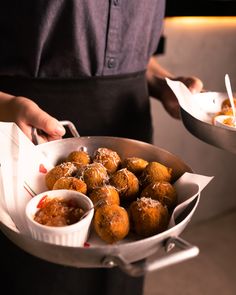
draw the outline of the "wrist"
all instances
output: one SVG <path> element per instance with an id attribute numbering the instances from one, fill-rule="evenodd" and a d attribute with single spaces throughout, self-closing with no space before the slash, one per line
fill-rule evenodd
<path id="1" fill-rule="evenodd" d="M 165 79 L 166 77 L 172 79 L 175 77 L 168 71 L 159 64 L 156 57 L 152 57 L 149 61 L 147 68 L 146 74 L 147 80 L 148 85 L 149 95 L 158 99 L 161 100 L 163 89 L 164 88 L 166 88 L 167 84 Z"/>
<path id="2" fill-rule="evenodd" d="M 9 105 L 13 100 L 15 98 L 14 96 L 0 91 L 0 121 L 9 121 L 9 114 L 11 110 Z"/>
<path id="3" fill-rule="evenodd" d="M 165 86 L 166 86 L 166 82 L 164 78 L 161 78 L 154 75 L 150 75 L 147 80 L 148 82 L 148 86 L 149 96 L 156 98 L 161 101 L 162 99 L 162 91 Z"/>

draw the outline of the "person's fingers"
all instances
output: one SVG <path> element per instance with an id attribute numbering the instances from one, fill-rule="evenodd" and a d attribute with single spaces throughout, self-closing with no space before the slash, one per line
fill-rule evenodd
<path id="1" fill-rule="evenodd" d="M 39 130 L 39 135 L 43 137 L 45 136 L 50 140 L 56 139 L 61 137 L 65 134 L 65 130 L 63 126 L 60 123 L 60 122 L 53 117 L 46 113 L 47 112 L 41 111 L 43 112 L 39 112 L 37 120 L 32 119 L 31 122 L 32 126 L 33 126 Z"/>
<path id="2" fill-rule="evenodd" d="M 33 111 L 30 114 L 29 119 L 28 117 L 29 123 L 30 123 L 36 128 L 43 131 L 50 136 L 54 138 L 55 137 L 62 136 L 65 134 L 65 130 L 58 120 L 53 117 L 41 109 L 40 109 L 37 105 L 33 107 Z"/>
<path id="3" fill-rule="evenodd" d="M 58 120 L 51 116 L 40 108 L 37 104 L 30 100 L 25 98 L 18 98 L 16 107 L 18 107 L 17 116 L 17 120 L 15 120 L 18 125 L 27 136 L 32 140 L 32 128 L 38 129 L 41 137 L 43 141 L 49 141 L 61 138 L 65 134 L 65 130 Z"/>
<path id="4" fill-rule="evenodd" d="M 180 112 L 180 108 L 179 103 L 175 95 L 168 85 L 164 79 L 163 81 L 159 80 L 158 79 L 159 85 L 161 85 L 161 91 L 157 96 L 162 103 L 165 109 L 172 117 L 176 119 L 180 119 L 181 117 Z M 179 81 L 180 81 L 186 85 L 192 93 L 196 93 L 201 92 L 203 88 L 203 84 L 201 80 L 195 77 L 178 77 L 176 78 L 172 78 L 172 80 Z"/>
<path id="5" fill-rule="evenodd" d="M 48 118 L 44 121 L 34 123 L 34 121 L 31 121 L 30 124 L 23 121 L 19 122 L 18 125 L 23 132 L 30 140 L 36 142 L 35 138 L 37 137 L 37 142 L 40 143 L 46 142 L 59 139 L 65 134 L 64 127 L 59 125 L 59 127 L 57 127 L 58 121 L 52 117 L 53 118 Z"/>
<path id="6" fill-rule="evenodd" d="M 193 78 L 188 87 L 190 91 L 194 94 L 194 93 L 198 93 L 202 91 L 203 88 L 203 84 L 201 80 L 197 78 Z"/>
<path id="7" fill-rule="evenodd" d="M 203 82 L 198 78 L 193 76 L 191 77 L 179 77 L 173 80 L 178 80 L 184 83 L 189 89 L 193 94 L 201 92 L 203 89 Z"/>

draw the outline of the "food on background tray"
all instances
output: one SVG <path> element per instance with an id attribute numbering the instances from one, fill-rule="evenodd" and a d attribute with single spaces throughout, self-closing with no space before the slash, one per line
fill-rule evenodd
<path id="1" fill-rule="evenodd" d="M 232 127 L 236 127 L 233 120 L 233 112 L 229 97 L 228 99 L 224 99 L 221 105 L 221 110 L 214 115 L 212 119 L 212 124 L 219 126 L 223 126 L 226 125 Z M 236 98 L 234 98 L 234 105 L 236 108 Z M 219 124 L 218 125 L 219 119 L 222 124 Z M 221 116 L 226 116 L 224 117 Z"/>
<path id="2" fill-rule="evenodd" d="M 136 233 L 141 236 L 146 237 L 154 235 L 159 233 L 163 231 L 167 228 L 169 220 L 169 213 L 167 207 L 157 200 L 154 200 L 150 198 L 142 197 L 131 203 L 129 211 L 131 222 L 133 228 Z"/>
<path id="3" fill-rule="evenodd" d="M 84 214 L 84 210 L 78 206 L 78 203 L 73 199 L 64 199 L 59 197 L 53 198 L 48 198 L 47 196 L 41 200 L 39 206 L 38 204 L 39 210 L 35 213 L 34 220 L 43 225 L 58 227 L 64 226 L 71 225 L 79 221 L 83 214 Z"/>
<path id="4" fill-rule="evenodd" d="M 224 124 L 232 127 L 236 127 L 236 125 L 235 121 L 233 117 L 227 117 L 221 122 Z"/>
<path id="5" fill-rule="evenodd" d="M 117 242 L 125 238 L 128 234 L 130 229 L 130 225 L 129 218 L 127 211 L 122 207 L 118 205 L 115 204 L 111 205 L 105 205 L 98 208 L 95 212 L 93 224 L 96 232 L 101 239 L 106 242 L 110 244 Z"/>
<path id="6" fill-rule="evenodd" d="M 56 181 L 53 186 L 53 190 L 62 189 L 74 190 L 82 193 L 85 194 L 87 193 L 87 185 L 82 179 L 75 177 L 69 177 L 63 176 Z"/>
<path id="7" fill-rule="evenodd" d="M 223 101 L 221 105 L 221 109 L 224 110 L 229 109 L 230 108 L 231 110 L 231 106 L 230 99 L 228 98 L 224 100 Z M 234 104 L 235 108 L 236 106 L 236 98 L 233 98 Z"/>
<path id="8" fill-rule="evenodd" d="M 84 182 L 87 186 L 87 195 L 95 205 L 99 199 L 104 199 L 106 204 L 95 208 L 94 225 L 95 233 L 104 241 L 108 243 L 115 243 L 125 238 L 131 232 L 135 233 L 137 237 L 150 236 L 166 229 L 168 224 L 170 214 L 177 202 L 177 194 L 171 183 L 172 179 L 172 168 L 166 166 L 158 162 L 149 162 L 144 159 L 136 157 L 132 157 L 121 159 L 117 152 L 101 147 L 95 151 L 93 155 L 89 155 L 91 162 L 85 165 L 77 164 L 73 170 L 73 177 L 66 170 L 66 174 L 61 172 L 60 168 L 72 164 L 76 162 L 64 162 L 58 165 L 46 174 L 46 183 L 48 183 L 48 179 L 53 179 L 55 186 L 58 190 L 58 183 L 65 183 L 65 178 L 76 178 Z M 103 155 L 114 155 L 116 165 L 111 166 L 110 157 L 101 157 L 101 150 Z M 68 189 L 74 189 L 72 185 L 68 184 Z M 125 221 L 125 226 L 120 224 L 121 220 Z M 56 168 L 61 173 L 54 173 Z M 109 172 L 105 166 L 108 162 Z M 103 160 L 108 159 L 107 163 Z M 156 218 L 155 223 L 153 218 Z M 76 154 L 72 152 L 69 154 Z"/>
<path id="9" fill-rule="evenodd" d="M 217 126 L 236 131 L 236 120 L 234 116 L 224 115 L 219 115 L 214 118 L 214 124 Z"/>

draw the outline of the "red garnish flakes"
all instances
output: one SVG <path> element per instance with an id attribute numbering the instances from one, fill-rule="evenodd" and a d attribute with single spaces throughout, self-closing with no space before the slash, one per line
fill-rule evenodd
<path id="1" fill-rule="evenodd" d="M 86 242 L 84 244 L 85 249 L 86 248 L 90 247 L 90 243 Z"/>
<path id="2" fill-rule="evenodd" d="M 47 170 L 43 164 L 40 164 L 39 167 L 39 172 L 42 173 L 46 174 L 47 172 Z"/>
<path id="3" fill-rule="evenodd" d="M 37 206 L 37 208 L 43 208 L 47 197 L 47 195 L 46 195 L 42 197 Z"/>

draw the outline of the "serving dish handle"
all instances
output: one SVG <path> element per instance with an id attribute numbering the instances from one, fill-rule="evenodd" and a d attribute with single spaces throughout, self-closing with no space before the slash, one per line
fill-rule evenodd
<path id="1" fill-rule="evenodd" d="M 171 237 L 166 240 L 164 247 L 166 252 L 170 252 L 174 247 L 178 247 L 179 251 L 168 255 L 161 258 L 154 259 L 150 261 L 148 260 L 143 260 L 133 263 L 127 263 L 120 255 L 114 256 L 107 256 L 103 258 L 102 264 L 106 267 L 111 268 L 117 266 L 123 271 L 129 275 L 135 277 L 137 277 L 153 271 L 161 269 L 170 266 L 197 256 L 199 252 L 199 247 L 192 245 L 186 241 L 179 237 Z"/>
<path id="2" fill-rule="evenodd" d="M 60 121 L 61 124 L 69 129 L 70 133 L 74 136 L 72 137 L 80 137 L 80 136 L 75 126 L 72 122 L 67 120 L 62 120 L 64 121 Z"/>
<path id="3" fill-rule="evenodd" d="M 69 131 L 73 137 L 80 137 L 80 135 L 77 130 L 75 126 L 71 121 L 67 120 L 63 120 L 58 122 L 66 128 L 66 132 Z M 33 127 L 32 130 L 32 140 L 35 145 L 38 145 L 40 142 L 39 135 L 45 133 L 41 130 L 39 130 Z"/>

